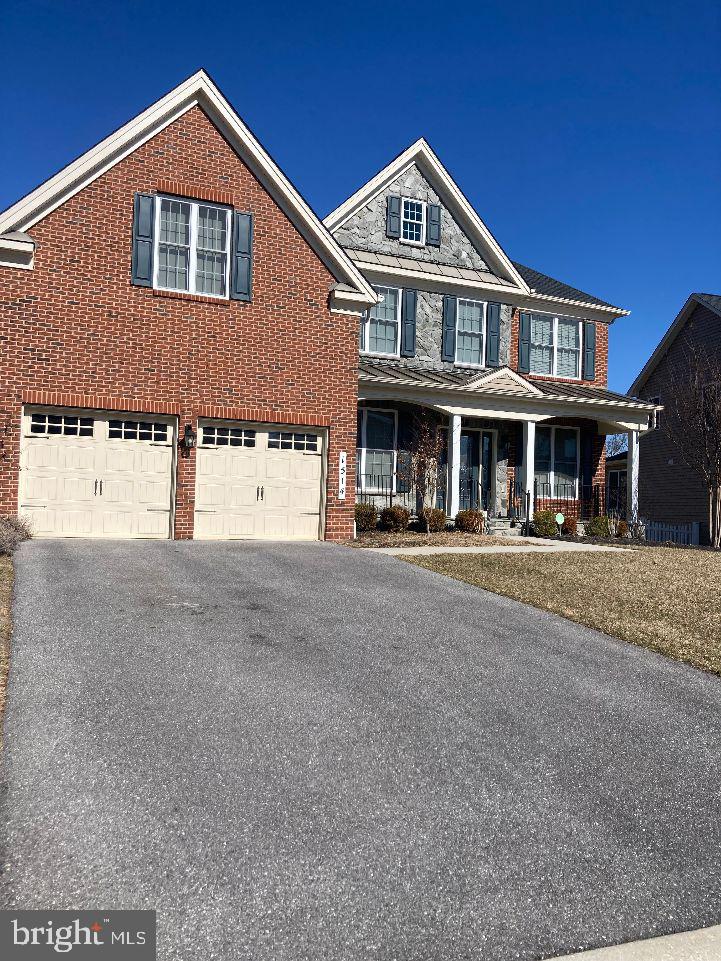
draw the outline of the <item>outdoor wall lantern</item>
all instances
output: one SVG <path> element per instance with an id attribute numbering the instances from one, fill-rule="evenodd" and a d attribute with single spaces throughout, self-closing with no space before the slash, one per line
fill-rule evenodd
<path id="1" fill-rule="evenodd" d="M 186 452 L 188 452 L 196 446 L 197 440 L 197 433 L 195 432 L 190 424 L 186 424 L 185 426 L 182 444 Z"/>

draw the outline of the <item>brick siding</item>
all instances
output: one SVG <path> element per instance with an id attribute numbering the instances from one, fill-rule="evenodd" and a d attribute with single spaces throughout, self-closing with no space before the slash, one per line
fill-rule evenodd
<path id="1" fill-rule="evenodd" d="M 187 422 L 197 427 L 198 417 L 258 420 L 328 428 L 329 452 L 326 500 L 326 537 L 333 540 L 351 536 L 353 527 L 357 385 L 357 318 L 329 312 L 328 292 L 334 278 L 257 179 L 253 176 L 199 107 L 193 108 L 29 230 L 37 245 L 33 271 L 0 268 L 0 512 L 16 511 L 21 407 L 27 403 L 175 414 L 181 431 Z M 246 303 L 183 295 L 158 296 L 152 289 L 133 286 L 130 281 L 134 192 L 161 191 L 231 204 L 254 215 L 253 301 Z M 175 537 L 192 538 L 196 452 L 178 458 Z M 346 501 L 337 500 L 339 449 L 348 451 Z"/>

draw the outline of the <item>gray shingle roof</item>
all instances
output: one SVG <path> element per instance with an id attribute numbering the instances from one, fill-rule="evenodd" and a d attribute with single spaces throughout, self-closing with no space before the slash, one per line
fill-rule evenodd
<path id="1" fill-rule="evenodd" d="M 402 364 L 396 361 L 362 357 L 359 366 L 359 374 L 361 378 L 382 378 L 387 382 L 409 384 L 416 384 L 420 386 L 461 387 L 478 378 L 484 371 L 456 369 L 441 370 L 421 365 Z M 524 378 L 543 394 L 570 400 L 596 400 L 614 403 L 628 403 L 637 405 L 641 402 L 634 398 L 592 385 L 576 383 L 546 381 Z M 482 387 L 481 390 L 488 390 L 488 387 Z"/>
<path id="2" fill-rule="evenodd" d="M 345 247 L 345 251 L 357 265 L 371 267 L 375 265 L 414 271 L 452 279 L 463 279 L 488 284 L 505 285 L 509 283 L 489 271 L 461 267 L 406 257 L 374 252 L 361 249 Z"/>
<path id="3" fill-rule="evenodd" d="M 692 296 L 706 306 L 718 313 L 721 314 L 721 295 L 704 293 L 694 293 Z"/>
<path id="4" fill-rule="evenodd" d="M 514 262 L 514 266 L 523 279 L 529 286 L 533 290 L 540 294 L 588 303 L 620 310 L 618 307 L 587 293 L 521 264 Z"/>

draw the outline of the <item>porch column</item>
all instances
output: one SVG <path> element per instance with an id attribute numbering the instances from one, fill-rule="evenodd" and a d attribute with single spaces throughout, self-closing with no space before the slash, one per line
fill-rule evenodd
<path id="1" fill-rule="evenodd" d="M 535 467 L 535 433 L 536 425 L 535 421 L 523 421 L 523 486 L 524 492 L 530 492 L 529 507 L 529 519 L 533 518 L 534 508 L 534 489 Z"/>
<path id="2" fill-rule="evenodd" d="M 627 519 L 628 523 L 636 523 L 638 520 L 638 489 L 639 467 L 639 430 L 632 430 L 628 432 L 628 461 L 627 484 Z"/>
<path id="3" fill-rule="evenodd" d="M 455 517 L 460 508 L 460 470 L 461 448 L 461 415 L 451 413 L 449 417 L 448 430 L 448 486 L 447 513 L 451 518 Z"/>

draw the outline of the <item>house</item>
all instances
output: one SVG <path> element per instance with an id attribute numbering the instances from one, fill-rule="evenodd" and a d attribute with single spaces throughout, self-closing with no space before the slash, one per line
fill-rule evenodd
<path id="1" fill-rule="evenodd" d="M 480 507 L 496 518 L 515 518 L 537 507 L 551 507 L 584 519 L 605 509 L 605 434 L 628 431 L 631 456 L 637 458 L 639 434 L 650 427 L 654 405 L 607 390 L 609 325 L 628 312 L 510 259 L 473 208 L 429 145 L 421 138 L 325 218 L 330 232 L 378 292 L 379 300 L 360 325 L 359 406 L 357 449 L 357 497 L 375 502 L 401 501 L 413 507 L 415 498 L 406 472 L 408 437 L 419 409 L 431 408 L 447 421 L 446 463 L 437 500 L 452 518 L 459 509 Z"/>
<path id="2" fill-rule="evenodd" d="M 337 539 L 353 536 L 354 484 L 344 485 L 345 464 L 354 465 L 358 319 L 377 300 L 372 288 L 205 73 L 200 71 L 0 215 L 0 512 L 27 514 L 38 534 L 82 537 L 225 538 L 240 536 Z"/>
<path id="3" fill-rule="evenodd" d="M 654 428 L 642 438 L 639 471 L 639 506 L 642 516 L 665 525 L 699 525 L 701 543 L 709 541 L 709 493 L 702 476 L 686 463 L 665 428 L 664 414 L 661 409 L 655 420 Z M 690 352 L 697 351 L 706 356 L 717 355 L 721 364 L 721 294 L 692 293 L 670 326 L 628 392 L 660 408 L 672 405 L 674 382 L 690 364 Z"/>
<path id="4" fill-rule="evenodd" d="M 510 260 L 425 142 L 419 140 L 321 223 L 205 72 L 200 71 L 0 215 L 0 512 L 27 514 L 40 536 L 191 538 L 345 538 L 352 535 L 357 478 L 361 498 L 386 491 L 389 497 L 414 497 L 402 469 L 405 437 L 414 410 L 433 409 L 448 421 L 441 501 L 450 518 L 462 507 L 481 504 L 498 517 L 517 516 L 537 504 L 558 505 L 581 516 L 604 509 L 604 434 L 627 430 L 633 452 L 653 419 L 654 404 L 607 391 L 608 326 L 627 312 Z"/>

